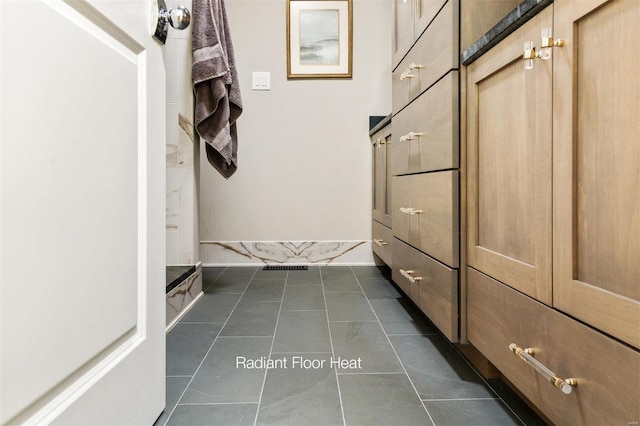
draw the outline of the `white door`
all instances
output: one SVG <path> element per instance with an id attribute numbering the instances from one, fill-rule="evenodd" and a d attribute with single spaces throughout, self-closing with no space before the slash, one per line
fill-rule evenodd
<path id="1" fill-rule="evenodd" d="M 164 406 L 165 343 L 164 339 L 165 91 L 165 78 L 161 47 L 150 37 L 155 0 L 0 0 L 0 424 L 152 424 Z"/>

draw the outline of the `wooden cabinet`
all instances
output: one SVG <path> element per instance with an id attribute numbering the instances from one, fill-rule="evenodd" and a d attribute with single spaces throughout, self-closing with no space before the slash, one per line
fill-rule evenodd
<path id="1" fill-rule="evenodd" d="M 414 43 L 420 36 L 443 6 L 448 0 L 394 0 L 393 21 L 393 25 L 394 30 L 393 37 L 393 66 L 395 67 L 401 60 Z"/>
<path id="2" fill-rule="evenodd" d="M 392 169 L 393 175 L 399 175 L 458 168 L 459 164 L 459 107 L 458 96 L 459 75 L 457 71 L 451 71 L 415 100 L 395 115 L 393 123 L 393 132 L 394 136 Z"/>
<path id="3" fill-rule="evenodd" d="M 640 349 L 640 59 L 637 54 L 640 43 L 640 2 L 623 0 L 607 1 L 556 0 L 554 7 L 554 36 L 567 40 L 564 47 L 553 52 L 553 114 L 554 266 L 553 303 L 557 308 Z"/>
<path id="4" fill-rule="evenodd" d="M 394 216 L 393 271 L 394 281 L 407 290 L 407 294 L 451 341 L 465 341 L 465 334 L 459 322 L 465 302 L 460 299 L 459 269 L 463 263 L 459 251 L 464 219 L 460 217 L 461 154 L 464 150 L 460 140 L 461 76 L 460 71 L 460 41 L 480 36 L 504 16 L 505 11 L 515 7 L 519 0 L 483 0 L 482 5 L 477 5 L 477 0 L 396 0 L 394 15 L 394 48 L 392 80 L 393 133 L 392 158 L 388 164 L 392 165 L 394 198 L 392 211 Z M 432 274 L 428 280 L 419 280 L 409 286 L 406 278 L 400 271 L 403 267 L 418 270 L 418 266 L 407 264 L 410 259 L 425 265 L 434 262 L 446 270 L 447 274 Z M 468 27 L 460 28 L 460 22 L 466 23 Z"/>
<path id="5" fill-rule="evenodd" d="M 508 287 L 473 269 L 468 270 L 468 338 L 503 374 L 512 383 L 555 424 L 590 425 L 625 425 L 637 423 L 640 413 L 640 358 L 637 351 L 571 318 Z M 513 343 L 523 348 L 533 348 L 533 357 L 563 380 L 576 379 L 576 385 L 567 396 L 508 348 Z"/>
<path id="6" fill-rule="evenodd" d="M 557 0 L 467 67 L 467 250 L 468 262 L 466 307 L 468 339 L 553 422 L 583 424 L 635 424 L 639 421 L 640 393 L 640 122 L 640 59 L 628 49 L 640 46 L 640 2 L 621 0 Z M 508 349 L 510 343 L 532 348 L 534 358 L 562 377 L 577 379 L 570 395 L 564 395 Z M 532 69 L 523 69 L 523 42 L 532 40 L 538 54 L 542 53 L 542 29 L 549 28 L 558 45 L 551 48 L 550 59 L 534 58 Z"/>
<path id="7" fill-rule="evenodd" d="M 551 62 L 540 60 L 532 70 L 523 70 L 523 40 L 539 40 L 541 28 L 552 25 L 552 8 L 547 8 L 467 68 L 467 124 L 468 226 L 467 231 L 468 265 L 510 285 L 520 291 L 548 304 L 552 303 L 551 272 L 552 165 L 551 160 L 552 117 L 551 100 Z"/>
<path id="8" fill-rule="evenodd" d="M 392 74 L 392 110 L 395 115 L 450 70 L 458 67 L 459 60 L 458 47 L 458 31 L 451 31 L 456 28 L 459 17 L 457 2 L 449 1 L 445 5 L 415 44 L 395 69 Z M 457 89 L 455 94 L 457 100 Z"/>
<path id="9" fill-rule="evenodd" d="M 371 135 L 372 149 L 372 162 L 373 166 L 372 175 L 373 180 L 372 195 L 373 223 L 372 221 L 373 251 L 384 262 L 388 265 L 391 265 L 392 257 L 391 250 L 392 228 L 392 195 L 391 168 L 390 164 L 391 158 L 391 125 L 387 124 Z"/>

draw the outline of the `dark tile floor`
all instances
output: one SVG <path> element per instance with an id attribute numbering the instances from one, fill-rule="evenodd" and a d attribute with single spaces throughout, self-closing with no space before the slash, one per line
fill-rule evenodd
<path id="1" fill-rule="evenodd" d="M 167 336 L 167 407 L 155 425 L 527 425 L 544 423 L 500 381 L 484 381 L 458 352 L 392 283 L 384 270 L 374 267 L 312 267 L 307 271 L 266 271 L 251 267 L 203 268 L 204 296 Z"/>

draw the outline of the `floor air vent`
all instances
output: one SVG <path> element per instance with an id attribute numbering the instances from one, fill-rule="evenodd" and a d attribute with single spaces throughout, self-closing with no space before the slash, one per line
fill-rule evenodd
<path id="1" fill-rule="evenodd" d="M 308 266 L 306 265 L 268 265 L 263 268 L 263 270 L 308 270 Z"/>

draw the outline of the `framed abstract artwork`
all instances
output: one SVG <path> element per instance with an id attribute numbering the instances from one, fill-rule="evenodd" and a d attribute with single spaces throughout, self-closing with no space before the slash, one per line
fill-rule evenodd
<path id="1" fill-rule="evenodd" d="M 287 75 L 288 79 L 303 78 L 352 78 L 352 0 L 287 0 Z"/>

